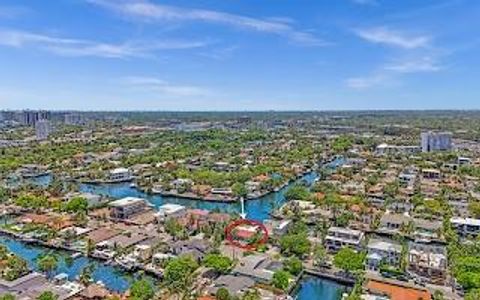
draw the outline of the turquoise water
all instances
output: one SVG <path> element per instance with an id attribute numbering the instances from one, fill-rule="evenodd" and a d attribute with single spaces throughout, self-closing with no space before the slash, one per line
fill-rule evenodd
<path id="1" fill-rule="evenodd" d="M 173 203 L 183 205 L 192 208 L 196 208 L 210 210 L 217 210 L 222 212 L 235 213 L 240 213 L 241 209 L 240 203 L 226 203 L 207 201 L 202 201 L 191 199 L 187 199 L 175 197 L 165 197 L 158 195 L 151 195 L 143 192 L 135 188 L 131 188 L 129 183 L 121 183 L 117 184 L 80 184 L 80 191 L 103 195 L 116 199 L 126 197 L 140 197 L 148 200 L 156 207 L 168 203 Z M 283 194 L 295 183 L 291 183 L 279 191 L 259 198 L 245 201 L 245 211 L 247 214 L 247 218 L 260 221 L 270 218 L 270 212 L 284 204 L 286 200 Z M 47 175 L 31 179 L 37 184 L 41 186 L 47 186 L 52 179 L 51 175 Z M 344 157 L 338 157 L 334 160 L 322 167 L 333 170 L 344 163 Z M 318 177 L 316 173 L 312 172 L 296 181 L 304 181 L 310 185 Z"/>
<path id="2" fill-rule="evenodd" d="M 135 277 L 136 276 L 127 273 L 116 267 L 106 265 L 99 261 L 82 256 L 74 260 L 72 265 L 66 265 L 64 258 L 72 254 L 70 253 L 58 251 L 56 253 L 59 257 L 59 265 L 55 273 L 56 274 L 64 273 L 68 275 L 70 280 L 75 280 L 81 272 L 84 267 L 90 264 L 95 266 L 92 276 L 95 282 L 100 281 L 104 283 L 107 288 L 114 291 L 123 292 L 128 289 Z M 37 270 L 36 259 L 38 256 L 50 250 L 39 246 L 31 245 L 6 237 L 0 237 L 0 243 L 6 246 L 12 252 L 26 260 L 29 266 L 33 270 Z M 154 279 L 149 277 L 151 281 Z"/>
<path id="3" fill-rule="evenodd" d="M 174 197 L 163 197 L 159 195 L 150 195 L 142 192 L 135 188 L 131 188 L 129 183 L 122 183 L 118 184 L 108 184 L 98 185 L 82 184 L 79 189 L 83 192 L 89 192 L 116 198 L 121 198 L 131 196 L 144 198 L 148 200 L 156 207 L 166 203 L 177 203 L 188 207 L 227 212 L 240 212 L 241 208 L 240 203 L 224 203 L 193 200 Z M 65 273 L 69 275 L 69 279 L 75 279 L 84 267 L 91 263 L 96 267 L 92 277 L 96 281 L 102 281 L 107 288 L 116 291 L 125 291 L 130 286 L 133 276 L 126 273 L 119 269 L 85 257 L 81 257 L 73 261 L 72 266 L 67 266 L 62 259 L 56 273 Z M 304 300 L 322 299 L 329 300 L 337 300 L 344 287 L 333 282 L 307 276 L 300 285 L 297 295 L 297 299 Z M 262 221 L 269 218 L 272 210 L 279 207 L 286 201 L 284 194 L 294 183 L 292 183 L 281 190 L 256 199 L 245 201 L 245 207 L 247 218 Z M 4 244 L 13 252 L 27 260 L 32 269 L 36 269 L 35 257 L 47 250 L 41 247 L 29 245 L 6 237 L 0 237 L 0 243 Z M 52 178 L 50 174 L 32 179 L 33 182 L 41 186 L 47 186 Z M 317 179 L 317 174 L 312 172 L 299 179 L 311 184 Z M 333 169 L 344 163 L 342 157 L 324 166 Z M 70 255 L 68 253 L 58 252 L 60 256 Z"/>
<path id="4" fill-rule="evenodd" d="M 337 300 L 341 299 L 342 293 L 348 289 L 344 286 L 333 281 L 315 277 L 307 276 L 302 279 L 298 288 L 294 295 L 294 299 L 299 300 Z"/>
<path id="5" fill-rule="evenodd" d="M 104 184 L 100 185 L 82 184 L 79 189 L 83 192 L 87 192 L 104 195 L 114 198 L 121 198 L 130 196 L 143 198 L 148 200 L 156 207 L 166 203 L 175 203 L 189 207 L 210 210 L 218 210 L 222 212 L 235 212 L 239 213 L 241 209 L 240 203 L 224 203 L 208 201 L 203 201 L 173 197 L 163 197 L 159 195 L 152 195 L 144 193 L 135 188 L 131 188 L 129 183 L 121 183 L 119 184 Z M 281 190 L 259 198 L 245 201 L 245 210 L 247 214 L 247 218 L 255 220 L 262 221 L 269 218 L 270 213 L 273 209 L 282 205 L 286 200 L 283 194 L 294 184 L 292 183 Z M 301 178 L 311 184 L 317 178 L 317 174 L 312 172 Z"/>

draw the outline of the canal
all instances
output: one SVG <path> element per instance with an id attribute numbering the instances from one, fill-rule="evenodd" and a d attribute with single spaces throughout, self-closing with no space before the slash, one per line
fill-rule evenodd
<path id="1" fill-rule="evenodd" d="M 76 280 L 85 266 L 94 265 L 94 271 L 92 275 L 93 282 L 99 282 L 99 281 L 112 291 L 123 292 L 127 290 L 135 278 L 139 277 L 140 273 L 132 274 L 122 271 L 120 268 L 108 265 L 100 261 L 82 256 L 70 261 L 66 258 L 71 256 L 71 253 L 60 251 L 55 251 L 55 253 L 59 259 L 59 264 L 57 269 L 55 270 L 55 274 L 66 273 L 70 280 Z M 26 260 L 31 270 L 38 270 L 36 262 L 37 257 L 51 250 L 37 245 L 29 244 L 4 236 L 0 236 L 0 244 L 4 245 L 12 252 Z M 152 281 L 155 280 L 150 277 L 146 277 Z"/>
<path id="2" fill-rule="evenodd" d="M 146 199 L 156 207 L 160 206 L 166 203 L 173 203 L 178 204 L 192 208 L 196 208 L 210 210 L 217 210 L 222 212 L 235 213 L 240 213 L 241 209 L 240 203 L 228 203 L 209 201 L 204 201 L 174 197 L 166 197 L 159 195 L 154 195 L 145 193 L 135 188 L 130 187 L 130 183 L 121 183 L 117 184 L 104 184 L 100 185 L 90 184 L 81 184 L 79 189 L 83 192 L 87 192 L 102 195 L 117 199 L 125 197 L 138 197 Z M 286 201 L 285 196 L 285 192 L 295 183 L 293 182 L 277 192 L 273 192 L 259 198 L 245 201 L 245 211 L 247 214 L 247 218 L 259 221 L 262 221 L 269 218 L 272 210 L 279 207 Z M 317 177 L 316 173 L 312 172 L 299 179 L 311 185 Z"/>
<path id="3" fill-rule="evenodd" d="M 156 207 L 168 203 L 175 203 L 189 207 L 210 210 L 217 210 L 222 212 L 239 213 L 241 209 L 240 203 L 227 203 L 204 201 L 174 197 L 164 197 L 145 193 L 135 188 L 130 187 L 130 183 L 121 183 L 119 184 L 103 184 L 99 185 L 85 184 L 80 184 L 80 191 L 97 194 L 117 199 L 125 197 L 140 197 L 148 200 Z M 57 274 L 66 272 L 71 280 L 76 279 L 84 267 L 91 263 L 96 267 L 93 276 L 94 281 L 101 281 L 109 289 L 121 292 L 127 290 L 132 281 L 139 274 L 127 274 L 120 269 L 83 256 L 74 260 L 71 265 L 67 265 L 64 259 L 61 259 Z M 311 185 L 319 175 L 312 171 L 296 181 L 291 183 L 277 192 L 274 192 L 259 198 L 245 201 L 245 210 L 249 219 L 263 221 L 269 218 L 272 211 L 286 202 L 285 192 L 297 182 L 303 182 Z M 328 280 L 306 276 L 300 283 L 296 293 L 296 299 L 303 300 L 319 299 L 330 300 L 337 300 L 346 287 Z M 30 245 L 7 237 L 0 237 L 0 243 L 5 245 L 13 252 L 27 260 L 32 269 L 36 269 L 35 258 L 47 250 L 43 247 Z M 50 174 L 32 179 L 32 182 L 41 186 L 48 186 L 52 178 Z M 334 169 L 344 163 L 343 158 L 338 158 L 324 167 Z M 60 257 L 68 256 L 68 253 L 58 252 Z"/>
<path id="4" fill-rule="evenodd" d="M 347 291 L 347 287 L 336 282 L 327 279 L 310 276 L 304 276 L 301 280 L 296 290 L 294 291 L 293 298 L 297 300 L 337 300 L 341 299 L 343 293 Z"/>

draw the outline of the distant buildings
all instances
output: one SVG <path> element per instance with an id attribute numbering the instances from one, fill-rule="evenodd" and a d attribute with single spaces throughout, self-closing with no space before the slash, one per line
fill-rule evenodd
<path id="1" fill-rule="evenodd" d="M 41 120 L 50 120 L 51 114 L 49 111 L 41 111 L 25 110 L 20 112 L 19 112 L 18 116 L 19 120 L 20 123 L 27 126 L 36 126 L 37 122 Z"/>
<path id="2" fill-rule="evenodd" d="M 421 152 L 422 148 L 418 146 L 402 145 L 389 145 L 384 143 L 384 144 L 377 145 L 375 153 L 378 155 L 383 155 L 402 154 L 413 154 Z"/>
<path id="3" fill-rule="evenodd" d="M 71 113 L 64 115 L 64 120 L 65 124 L 70 125 L 80 125 L 84 123 L 84 119 L 83 119 L 82 115 L 78 114 Z"/>
<path id="4" fill-rule="evenodd" d="M 51 134 L 52 130 L 51 126 L 50 121 L 45 119 L 46 120 L 39 120 L 35 121 L 35 128 L 36 136 L 37 140 L 44 140 L 48 139 L 49 135 Z"/>
<path id="5" fill-rule="evenodd" d="M 449 132 L 434 132 L 430 131 L 421 133 L 421 142 L 422 152 L 446 151 L 452 150 L 452 134 Z"/>

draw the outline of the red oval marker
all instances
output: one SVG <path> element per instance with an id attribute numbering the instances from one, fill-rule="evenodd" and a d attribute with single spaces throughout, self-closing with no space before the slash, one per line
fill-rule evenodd
<path id="1" fill-rule="evenodd" d="M 268 240 L 268 232 L 265 226 L 261 223 L 257 221 L 244 219 L 239 219 L 229 224 L 225 229 L 226 240 L 228 240 L 232 245 L 242 249 L 251 250 L 255 250 L 259 246 L 266 243 Z M 262 238 L 252 243 L 248 243 L 244 244 L 236 240 L 233 234 L 233 230 L 242 225 L 248 225 L 258 227 L 264 232 Z"/>

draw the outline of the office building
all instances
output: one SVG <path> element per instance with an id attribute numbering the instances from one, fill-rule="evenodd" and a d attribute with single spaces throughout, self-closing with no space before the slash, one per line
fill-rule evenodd
<path id="1" fill-rule="evenodd" d="M 35 124 L 35 128 L 36 136 L 37 140 L 47 140 L 52 131 L 50 121 L 46 120 L 37 120 Z"/>
<path id="2" fill-rule="evenodd" d="M 452 134 L 449 132 L 434 132 L 428 131 L 430 132 L 423 132 L 421 135 L 421 140 L 422 152 L 446 151 L 452 150 Z"/>
<path id="3" fill-rule="evenodd" d="M 23 125 L 30 126 L 35 126 L 38 121 L 43 120 L 50 120 L 52 114 L 48 111 L 36 111 L 26 110 L 21 112 L 20 112 L 19 116 L 20 120 L 19 120 Z"/>

